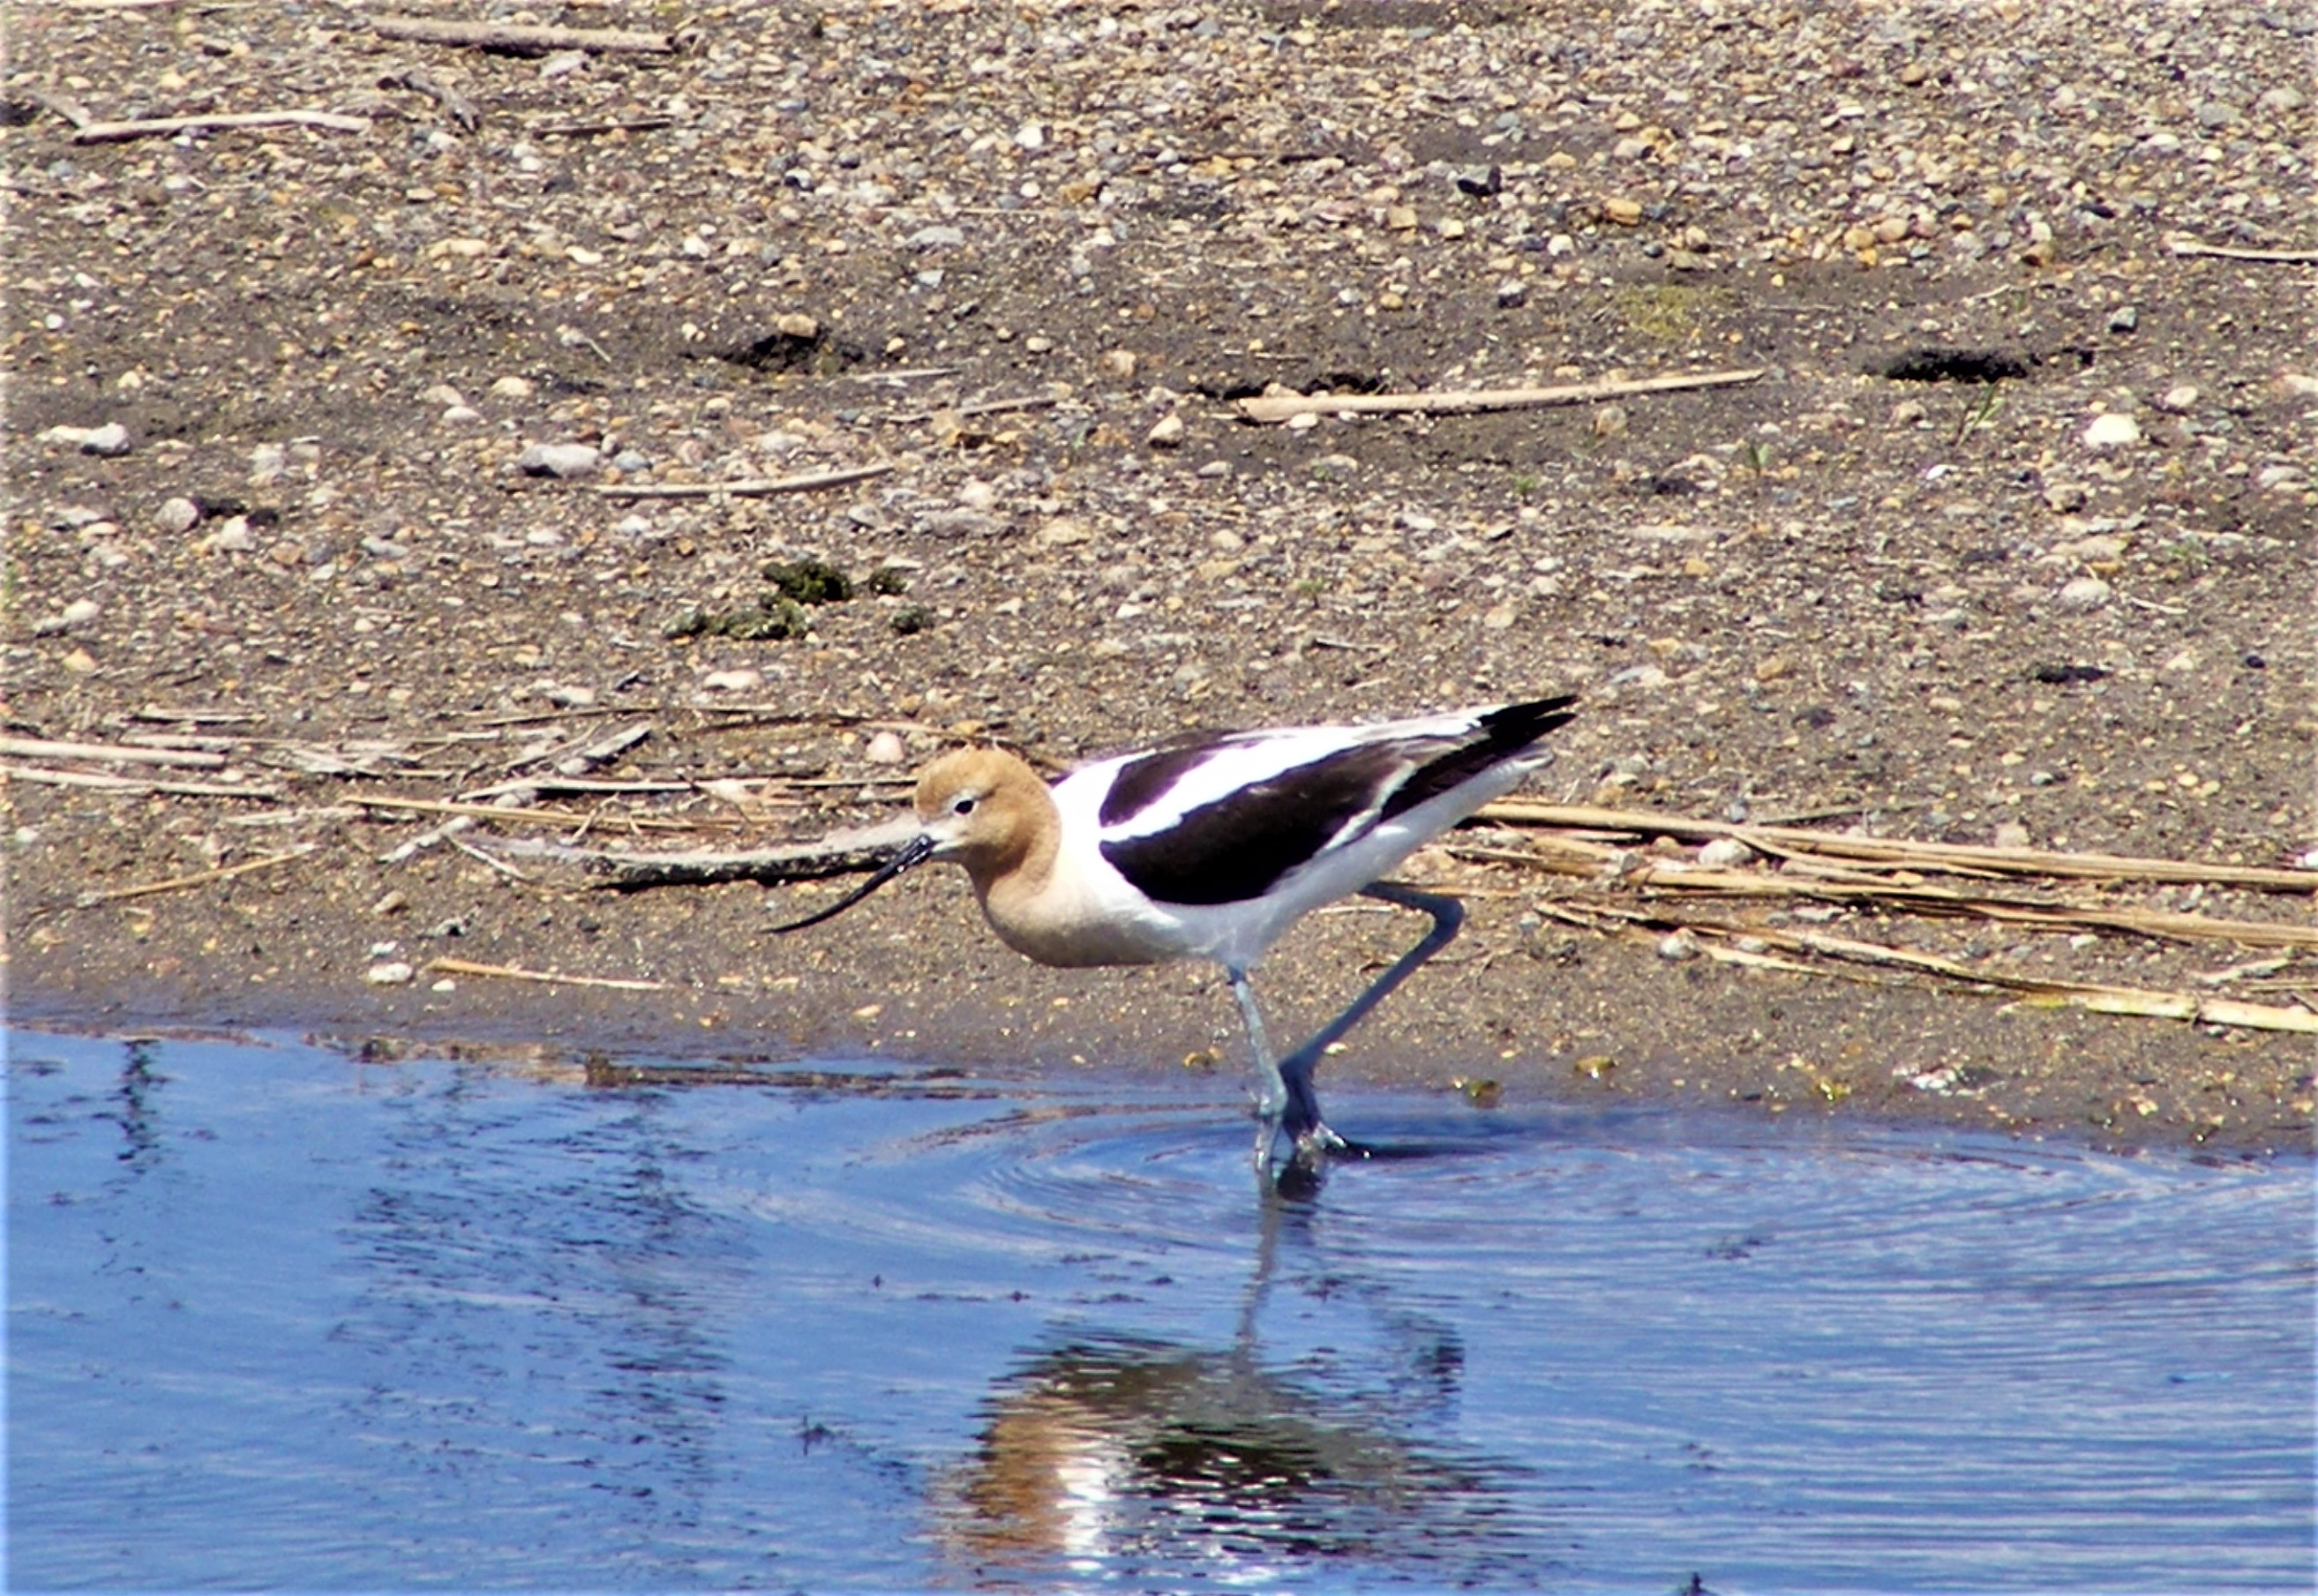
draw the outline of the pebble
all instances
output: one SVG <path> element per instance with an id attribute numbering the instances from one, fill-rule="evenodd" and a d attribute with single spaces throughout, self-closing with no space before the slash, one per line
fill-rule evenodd
<path id="1" fill-rule="evenodd" d="M 1746 843 L 1735 838 L 1718 838 L 1709 841 L 1700 847 L 1697 859 L 1702 865 L 1715 868 L 1738 868 L 1751 864 L 1756 856 L 1755 850 Z"/>
<path id="2" fill-rule="evenodd" d="M 1691 929 L 1685 928 L 1672 932 L 1661 939 L 1656 946 L 1658 956 L 1670 962 L 1686 962 L 1698 956 L 1701 951 L 1700 940 Z"/>
<path id="3" fill-rule="evenodd" d="M 1172 412 L 1160 419 L 1150 430 L 1146 441 L 1152 448 L 1171 450 L 1180 447 L 1184 439 L 1186 430 L 1184 423 L 1179 414 Z"/>
<path id="4" fill-rule="evenodd" d="M 706 692 L 746 693 L 759 690 L 763 686 L 765 678 L 761 671 L 751 668 L 708 671 L 700 679 L 700 687 Z"/>
<path id="5" fill-rule="evenodd" d="M 57 614 L 36 623 L 31 629 L 34 637 L 56 635 L 87 625 L 97 618 L 102 610 L 95 601 L 84 598 L 69 603 Z"/>
<path id="6" fill-rule="evenodd" d="M 76 448 L 83 453 L 103 457 L 117 457 L 130 453 L 131 446 L 127 428 L 118 422 L 109 422 L 94 427 L 53 426 L 38 435 L 40 443 Z"/>
<path id="7" fill-rule="evenodd" d="M 569 479 L 587 476 L 597 471 L 601 463 L 600 452 L 592 445 L 579 444 L 535 444 L 524 450 L 516 462 L 517 469 L 527 476 Z"/>
<path id="8" fill-rule="evenodd" d="M 597 694 L 590 687 L 575 685 L 549 685 L 540 690 L 540 695 L 551 704 L 560 708 L 586 708 L 594 706 L 597 701 Z"/>
<path id="9" fill-rule="evenodd" d="M 389 961 L 372 965 L 365 973 L 364 980 L 371 984 L 380 986 L 397 986 L 409 983 L 414 979 L 416 972 L 411 964 L 403 961 Z"/>
<path id="10" fill-rule="evenodd" d="M 2081 441 L 2088 448 L 2099 449 L 2125 446 L 2140 443 L 2143 430 L 2133 416 L 2123 412 L 2110 411 L 2095 417 L 2081 435 Z"/>
<path id="11" fill-rule="evenodd" d="M 2107 331 L 2117 334 L 2130 334 L 2137 329 L 2139 313 L 2136 306 L 2126 304 L 2111 312 L 2107 321 Z"/>
<path id="12" fill-rule="evenodd" d="M 200 523 L 202 513 L 200 506 L 189 498 L 178 496 L 165 500 L 157 513 L 156 523 L 163 533 L 180 536 Z"/>
<path id="13" fill-rule="evenodd" d="M 67 671 L 77 675 L 86 675 L 94 672 L 98 668 L 96 660 L 84 649 L 76 647 L 64 656 L 60 663 Z"/>
<path id="14" fill-rule="evenodd" d="M 492 383 L 489 391 L 493 397 L 521 399 L 533 398 L 536 391 L 536 385 L 529 380 L 519 376 L 511 375 L 499 378 Z"/>
<path id="15" fill-rule="evenodd" d="M 2158 408 L 2170 414 L 2186 414 L 2194 408 L 2200 396 L 2200 390 L 2196 385 L 2184 383 L 2170 387 L 2154 401 Z"/>
<path id="16" fill-rule="evenodd" d="M 791 311 L 779 314 L 775 318 L 774 326 L 777 332 L 784 336 L 799 340 L 810 341 L 819 337 L 821 328 L 818 319 L 809 313 Z"/>
<path id="17" fill-rule="evenodd" d="M 877 731 L 870 738 L 864 749 L 863 758 L 870 764 L 887 767 L 902 765 L 907 758 L 907 751 L 902 738 L 893 730 L 885 729 Z"/>
<path id="18" fill-rule="evenodd" d="M 1629 428 L 1628 412 L 1620 405 L 1611 404 L 1600 407 L 1592 413 L 1591 427 L 1595 436 L 1606 438 L 1623 435 Z"/>
<path id="19" fill-rule="evenodd" d="M 2005 848 L 2025 848 L 2030 846 L 2031 835 L 2026 826 L 2016 821 L 2008 821 L 1996 826 L 1992 833 L 1993 846 Z"/>
<path id="20" fill-rule="evenodd" d="M 227 519 L 213 532 L 202 541 L 200 546 L 211 551 L 237 553 L 251 551 L 255 547 L 255 539 L 247 516 L 237 515 Z"/>
<path id="21" fill-rule="evenodd" d="M 2081 613 L 2096 610 L 2108 604 L 2113 596 L 2113 590 L 2109 583 L 2098 577 L 2086 576 L 2075 578 L 2063 585 L 2055 596 L 2054 604 L 2064 612 Z"/>
<path id="22" fill-rule="evenodd" d="M 2082 509 L 2088 501 L 2088 491 L 2084 484 L 2073 482 L 2057 482 L 2046 486 L 2042 497 L 2048 508 L 2057 513 L 2069 513 Z"/>

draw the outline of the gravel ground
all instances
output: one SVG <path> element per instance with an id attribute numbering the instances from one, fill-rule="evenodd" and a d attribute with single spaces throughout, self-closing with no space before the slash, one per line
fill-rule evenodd
<path id="1" fill-rule="evenodd" d="M 650 728 L 592 774 L 703 784 L 663 795 L 544 796 L 597 844 L 746 846 L 886 815 L 899 771 L 956 738 L 994 735 L 1057 766 L 1198 725 L 1371 717 L 1559 689 L 1586 698 L 1533 795 L 1722 819 L 1804 816 L 1881 835 L 2270 866 L 2312 849 L 2312 546 L 2318 534 L 2318 274 L 2309 264 L 2176 252 L 2318 248 L 2318 13 L 2293 4 L 1439 5 L 1397 0 L 1139 6 L 913 3 L 702 9 L 670 52 L 513 55 L 385 39 L 361 5 L 18 7 L 0 119 L 8 208 L 8 735 L 177 743 L 208 766 L 100 765 L 11 747 L 11 1009 L 46 1021 L 302 1025 L 345 1033 L 741 1054 L 808 1048 L 1150 1069 L 1234 1056 L 1235 1018 L 1212 971 L 1041 972 L 990 942 L 957 879 L 927 874 L 800 939 L 765 928 L 815 891 L 736 885 L 615 897 L 464 850 L 535 827 L 354 806 L 356 795 L 440 800 L 545 773 L 604 732 Z M 2008 1006 L 1985 991 L 1748 970 L 1568 927 L 1553 910 L 1646 902 L 1632 887 L 1434 853 L 1413 872 L 1471 897 L 1469 938 L 1364 1027 L 1327 1074 L 1514 1098 L 1646 1096 L 2251 1150 L 2310 1143 L 2311 1048 L 2291 1033 Z M 2307 1009 L 2318 968 L 2307 950 L 1769 902 L 1715 910 L 1767 932 L 1821 929 L 1983 967 Z M 1764 373 L 1734 387 L 1489 415 L 1241 421 L 1230 401 L 1253 393 L 1496 388 L 1731 369 Z M 1320 918 L 1266 966 L 1281 1023 L 1321 1015 L 1412 928 L 1360 911 Z M 2307 897 L 2197 883 L 2071 885 L 2073 902 L 2307 927 Z M 298 126 L 77 143 L 72 121 L 284 109 L 340 112 L 362 131 Z M 628 500 L 599 492 L 866 466 L 885 474 L 783 497 Z M 666 983 L 658 992 L 546 988 L 426 972 L 438 955 Z M 578 4 L 491 19 L 650 30 L 673 9 Z M 848 600 L 784 601 L 768 563 L 808 560 L 849 574 Z M 59 769 L 274 795 L 55 785 Z M 81 905 L 81 899 L 310 848 L 242 874 Z"/>

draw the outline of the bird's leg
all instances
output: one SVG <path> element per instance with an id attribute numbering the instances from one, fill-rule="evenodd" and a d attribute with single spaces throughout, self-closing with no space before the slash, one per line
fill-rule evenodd
<path id="1" fill-rule="evenodd" d="M 1226 973 L 1247 1029 L 1253 1056 L 1259 1125 L 1253 1157 L 1259 1171 L 1268 1171 L 1272 1151 L 1289 1098 L 1279 1067 L 1272 1058 L 1262 1019 L 1245 971 L 1227 967 Z"/>
<path id="2" fill-rule="evenodd" d="M 1349 1144 L 1323 1123 L 1311 1076 L 1321 1056 L 1401 982 L 1454 938 L 1460 928 L 1465 910 L 1458 900 L 1390 883 L 1374 883 L 1362 889 L 1362 895 L 1431 915 L 1433 928 L 1331 1021 L 1278 1065 L 1275 1072 L 1285 1094 L 1285 1110 L 1280 1122 L 1301 1153 L 1343 1151 Z"/>

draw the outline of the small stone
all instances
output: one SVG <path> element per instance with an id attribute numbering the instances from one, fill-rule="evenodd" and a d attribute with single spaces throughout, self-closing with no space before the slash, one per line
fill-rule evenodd
<path id="1" fill-rule="evenodd" d="M 189 498 L 178 496 L 165 500 L 156 516 L 157 525 L 166 533 L 181 536 L 200 523 L 202 512 L 200 506 Z"/>
<path id="2" fill-rule="evenodd" d="M 2107 605 L 2113 596 L 2113 589 L 2107 582 L 2097 577 L 2087 576 L 2072 579 L 2062 587 L 2055 596 L 2054 602 L 2061 610 L 2075 613 L 2089 612 Z"/>
<path id="3" fill-rule="evenodd" d="M 762 687 L 765 678 L 760 671 L 751 668 L 710 671 L 702 677 L 700 683 L 702 689 L 708 692 L 753 692 Z"/>
<path id="4" fill-rule="evenodd" d="M 921 228 L 911 235 L 906 241 L 912 247 L 922 250 L 939 247 L 962 246 L 966 241 L 965 229 L 953 225 L 937 224 Z"/>
<path id="5" fill-rule="evenodd" d="M 2196 385 L 2184 383 L 2170 387 L 2154 401 L 2156 408 L 2170 414 L 2186 414 L 2194 408 L 2200 396 L 2200 390 Z"/>
<path id="6" fill-rule="evenodd" d="M 2111 312 L 2107 321 L 2107 330 L 2114 334 L 2131 334 L 2138 328 L 2138 308 L 2128 303 Z"/>
<path id="7" fill-rule="evenodd" d="M 2138 423 L 2130 414 L 2110 410 L 2094 417 L 2081 435 L 2081 441 L 2088 448 L 2099 449 L 2126 446 L 2140 443 L 2143 434 Z"/>
<path id="8" fill-rule="evenodd" d="M 255 541 L 247 516 L 236 516 L 229 518 L 202 542 L 201 547 L 218 552 L 247 552 L 255 549 Z"/>
<path id="9" fill-rule="evenodd" d="M 2030 845 L 2031 838 L 2027 827 L 2017 821 L 2008 821 L 1996 826 L 1992 834 L 1993 846 L 2005 848 L 2026 848 Z"/>
<path id="10" fill-rule="evenodd" d="M 1518 615 L 1515 606 L 1510 603 L 1504 603 L 1492 607 L 1483 615 L 1482 623 L 1486 629 L 1496 631 L 1508 630 L 1514 624 Z"/>
<path id="11" fill-rule="evenodd" d="M 1894 405 L 1889 417 L 1892 426 L 1911 426 L 1922 422 L 1927 415 L 1927 408 L 1920 400 L 1906 399 Z"/>
<path id="12" fill-rule="evenodd" d="M 1477 198 L 1487 198 L 1496 196 L 1503 188 L 1503 175 L 1501 167 L 1494 164 L 1484 166 L 1470 166 L 1460 169 L 1455 175 L 1456 187 L 1463 193 Z"/>
<path id="13" fill-rule="evenodd" d="M 463 404 L 446 407 L 437 418 L 444 425 L 459 426 L 471 424 L 481 419 L 481 413 L 471 407 Z"/>
<path id="14" fill-rule="evenodd" d="M 364 980 L 371 984 L 381 986 L 397 986 L 409 983 L 414 979 L 416 972 L 411 964 L 403 961 L 389 961 L 372 965 L 365 973 Z"/>
<path id="15" fill-rule="evenodd" d="M 1146 442 L 1152 448 L 1171 450 L 1180 447 L 1184 439 L 1186 429 L 1180 414 L 1171 412 L 1157 422 L 1147 435 Z"/>
<path id="16" fill-rule="evenodd" d="M 1753 862 L 1756 856 L 1753 848 L 1737 838 L 1718 838 L 1709 841 L 1700 847 L 1697 859 L 1701 865 L 1712 868 L 1732 868 L 1742 867 Z"/>
<path id="17" fill-rule="evenodd" d="M 1755 667 L 1754 678 L 1756 682 L 1766 684 L 1779 680 L 1792 674 L 1792 665 L 1784 656 L 1774 655 L 1764 659 Z"/>
<path id="18" fill-rule="evenodd" d="M 536 391 L 536 385 L 529 380 L 519 376 L 511 375 L 499 378 L 492 383 L 489 391 L 495 398 L 525 399 L 534 397 Z"/>
<path id="19" fill-rule="evenodd" d="M 39 443 L 78 449 L 82 453 L 106 457 L 117 457 L 130 453 L 130 444 L 127 428 L 118 422 L 109 422 L 94 427 L 53 426 L 39 435 Z"/>
<path id="20" fill-rule="evenodd" d="M 907 758 L 906 748 L 901 737 L 891 729 L 876 731 L 864 749 L 863 758 L 870 764 L 889 767 L 903 764 Z"/>
<path id="21" fill-rule="evenodd" d="M 600 468 L 601 454 L 594 446 L 581 444 L 536 444 L 526 448 L 516 461 L 517 470 L 528 476 L 569 479 L 590 475 Z"/>
<path id="22" fill-rule="evenodd" d="M 1035 535 L 1037 542 L 1048 547 L 1066 547 L 1093 542 L 1094 533 L 1085 523 L 1073 518 L 1057 516 L 1048 520 L 1040 526 Z"/>
<path id="23" fill-rule="evenodd" d="M 391 890 L 373 904 L 371 911 L 373 915 L 383 917 L 401 912 L 409 907 L 409 900 L 406 894 L 399 890 Z"/>
<path id="24" fill-rule="evenodd" d="M 1596 437 L 1612 437 L 1623 435 L 1628 430 L 1629 421 L 1628 414 L 1622 407 L 1612 404 L 1602 406 L 1594 411 L 1591 420 L 1592 431 Z"/>
<path id="25" fill-rule="evenodd" d="M 1101 364 L 1107 374 L 1120 380 L 1131 379 L 1135 375 L 1137 364 L 1137 357 L 1133 352 L 1124 349 L 1111 349 L 1101 356 Z"/>
<path id="26" fill-rule="evenodd" d="M 775 318 L 774 327 L 781 336 L 794 339 L 809 341 L 819 337 L 820 327 L 817 318 L 807 313 L 793 311 L 779 314 Z"/>
<path id="27" fill-rule="evenodd" d="M 435 383 L 421 390 L 418 397 L 419 403 L 436 407 L 463 406 L 466 402 L 463 394 L 458 389 L 447 383 Z"/>
<path id="28" fill-rule="evenodd" d="M 1642 205 L 1630 197 L 1618 196 L 1607 199 L 1603 203 L 1603 213 L 1605 219 L 1615 225 L 1628 227 L 1638 225 L 1642 217 Z"/>
<path id="29" fill-rule="evenodd" d="M 1695 933 L 1685 927 L 1667 936 L 1656 945 L 1658 956 L 1670 962 L 1686 962 L 1698 956 L 1701 951 L 1700 942 Z"/>
<path id="30" fill-rule="evenodd" d="M 64 669 L 76 675 L 91 674 L 98 668 L 96 660 L 84 649 L 76 647 L 67 654 L 60 662 Z"/>
<path id="31" fill-rule="evenodd" d="M 541 695 L 548 704 L 560 708 L 575 709 L 593 707 L 597 701 L 597 695 L 594 689 L 584 686 L 570 685 L 549 685 L 541 690 Z"/>
<path id="32" fill-rule="evenodd" d="M 1390 205 L 1385 209 L 1384 226 L 1389 231 L 1413 231 L 1418 225 L 1418 215 L 1413 208 L 1403 205 Z"/>
<path id="33" fill-rule="evenodd" d="M 1496 290 L 1496 304 L 1502 309 L 1515 309 L 1526 304 L 1529 286 L 1521 279 L 1509 277 L 1499 282 Z"/>
<path id="34" fill-rule="evenodd" d="M 2047 507 L 2056 513 L 2071 513 L 2083 508 L 2088 500 L 2088 490 L 2083 484 L 2072 482 L 2057 482 L 2048 485 L 2044 489 L 2042 498 Z"/>

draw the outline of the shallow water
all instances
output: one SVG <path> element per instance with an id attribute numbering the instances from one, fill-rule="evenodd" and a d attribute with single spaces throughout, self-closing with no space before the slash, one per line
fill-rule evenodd
<path id="1" fill-rule="evenodd" d="M 8 1575 L 12 1588 L 1379 1587 L 1711 1590 L 2309 1589 L 2313 1574 L 2313 1185 L 2308 1163 L 2215 1167 L 1943 1135 L 1630 1113 L 1478 1111 L 1441 1099 L 1335 1094 L 1335 1122 L 1412 1155 L 1340 1168 L 1308 1202 L 1260 1201 L 1245 1166 L 1244 1102 L 1224 1085 L 997 1081 L 880 1071 L 525 1071 L 477 1062 L 371 1063 L 307 1045 L 93 1040 L 16 1033 L 9 1062 Z"/>

